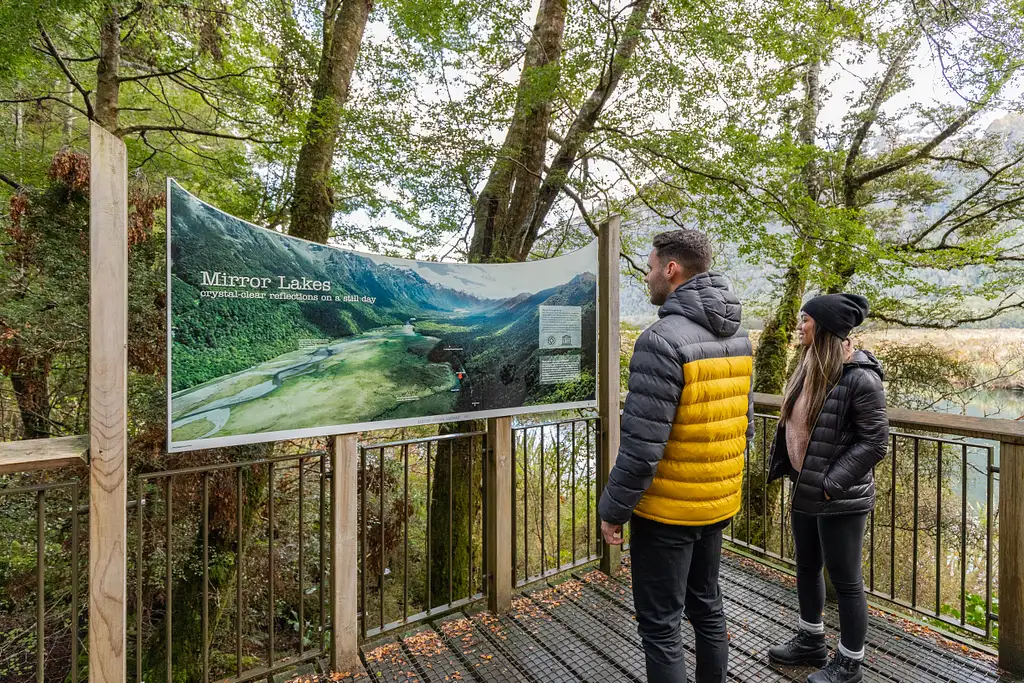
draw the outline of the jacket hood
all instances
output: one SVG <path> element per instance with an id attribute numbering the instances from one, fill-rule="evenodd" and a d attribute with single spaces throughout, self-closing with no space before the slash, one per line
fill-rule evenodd
<path id="1" fill-rule="evenodd" d="M 847 371 L 854 368 L 861 367 L 869 369 L 875 372 L 880 378 L 884 380 L 884 371 L 879 361 L 870 351 L 862 350 L 856 350 L 848 363 L 843 366 Z"/>
<path id="2" fill-rule="evenodd" d="M 731 337 L 740 329 L 742 307 L 737 297 L 731 290 L 725 277 L 719 274 L 708 272 L 695 276 L 681 285 L 671 294 L 659 310 L 659 318 L 671 315 L 681 315 L 700 325 L 720 337 Z"/>

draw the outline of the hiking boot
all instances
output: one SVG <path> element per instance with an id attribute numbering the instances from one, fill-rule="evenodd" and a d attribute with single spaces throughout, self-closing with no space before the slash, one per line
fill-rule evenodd
<path id="1" fill-rule="evenodd" d="M 808 683 L 860 683 L 863 679 L 862 668 L 862 661 L 849 658 L 838 651 L 834 657 L 825 668 L 810 675 L 807 680 Z"/>
<path id="2" fill-rule="evenodd" d="M 770 647 L 768 652 L 771 663 L 789 666 L 810 665 L 821 667 L 828 661 L 828 652 L 824 634 L 813 634 L 799 629 L 795 636 L 785 643 Z"/>

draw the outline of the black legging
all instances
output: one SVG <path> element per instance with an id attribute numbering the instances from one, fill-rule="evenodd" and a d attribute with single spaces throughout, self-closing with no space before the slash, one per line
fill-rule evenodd
<path id="1" fill-rule="evenodd" d="M 821 623 L 825 599 L 825 589 L 822 568 L 827 565 L 831 580 L 838 595 L 842 647 L 854 653 L 863 650 L 866 637 L 868 614 L 862 574 L 862 551 L 868 514 L 828 515 L 812 516 L 794 512 L 792 518 L 797 568 L 797 585 L 801 619 L 812 624 Z"/>

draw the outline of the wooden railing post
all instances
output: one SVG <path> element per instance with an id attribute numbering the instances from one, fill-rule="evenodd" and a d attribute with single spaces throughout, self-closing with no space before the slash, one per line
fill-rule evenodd
<path id="1" fill-rule="evenodd" d="M 1017 675 L 1024 675 L 1024 444 L 1004 442 L 1000 445 L 999 521 L 999 667 Z"/>
<path id="2" fill-rule="evenodd" d="M 90 141 L 90 338 L 89 399 L 90 421 L 89 612 L 89 678 L 92 683 L 124 683 L 126 676 L 126 538 L 127 470 L 126 466 L 127 330 L 127 193 L 126 150 L 123 142 L 96 124 L 91 124 Z"/>
<path id="3" fill-rule="evenodd" d="M 330 661 L 333 671 L 362 671 L 358 648 L 358 582 L 357 578 L 358 530 L 357 506 L 358 496 L 358 438 L 356 434 L 346 434 L 330 438 L 331 473 L 331 621 L 332 625 Z"/>
<path id="4" fill-rule="evenodd" d="M 486 488 L 485 500 L 487 505 L 486 524 L 487 555 L 486 563 L 488 609 L 495 613 L 507 612 L 511 605 L 512 585 L 512 545 L 515 541 L 512 536 L 513 495 L 512 490 L 512 419 L 508 417 L 488 419 L 487 447 Z"/>
<path id="5" fill-rule="evenodd" d="M 620 269 L 619 265 L 621 216 L 613 215 L 600 226 L 599 236 L 598 317 L 599 324 L 598 383 L 598 402 L 600 421 L 600 444 L 597 461 L 598 497 L 603 491 L 618 453 L 620 437 L 620 360 L 619 297 Z M 619 546 L 609 546 L 602 541 L 601 570 L 609 575 L 619 568 L 621 560 L 621 550 Z M 598 518 L 598 537 L 600 540 L 600 522 Z"/>

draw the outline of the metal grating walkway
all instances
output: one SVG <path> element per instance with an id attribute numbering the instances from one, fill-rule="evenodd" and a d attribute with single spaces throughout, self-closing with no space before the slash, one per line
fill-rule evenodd
<path id="1" fill-rule="evenodd" d="M 634 621 L 628 566 L 613 580 L 597 571 L 580 574 L 555 586 L 542 586 L 516 598 L 511 613 L 500 618 L 486 612 L 461 613 L 396 637 L 368 644 L 362 649 L 369 680 L 396 682 L 445 682 L 454 681 L 547 683 L 614 682 L 644 681 L 644 658 Z M 737 682 L 804 682 L 810 670 L 776 668 L 767 663 L 767 646 L 789 636 L 797 618 L 797 598 L 791 580 L 779 579 L 745 565 L 738 557 L 726 554 L 722 564 L 722 587 L 731 642 L 729 680 Z M 899 625 L 874 614 L 870 619 L 865 678 L 869 682 L 928 683 L 1004 683 L 1017 680 L 999 672 L 990 659 L 968 657 L 901 629 Z M 826 609 L 825 620 L 830 649 L 836 646 L 838 616 L 833 605 Z M 684 624 L 684 640 L 691 682 L 693 673 L 692 631 Z M 305 675 L 295 680 L 352 681 L 362 677 Z"/>

